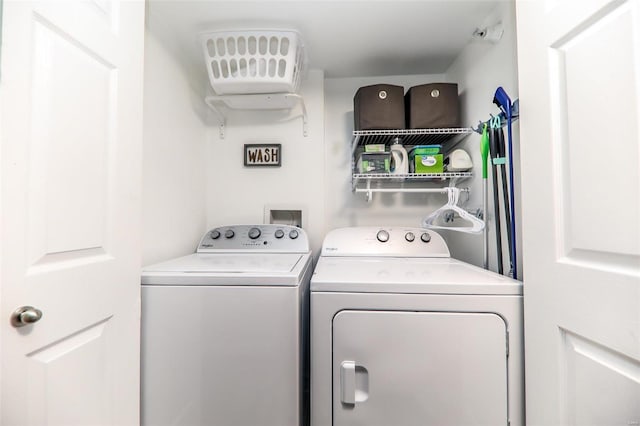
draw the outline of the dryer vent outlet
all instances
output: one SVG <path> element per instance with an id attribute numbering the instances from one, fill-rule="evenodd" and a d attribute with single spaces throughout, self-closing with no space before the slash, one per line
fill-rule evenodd
<path id="1" fill-rule="evenodd" d="M 264 222 L 268 224 L 278 224 L 295 226 L 301 228 L 303 227 L 303 208 L 277 208 L 265 206 L 265 213 Z"/>

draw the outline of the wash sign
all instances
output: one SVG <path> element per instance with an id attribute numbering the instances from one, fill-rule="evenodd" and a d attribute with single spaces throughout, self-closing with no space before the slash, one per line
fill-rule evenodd
<path id="1" fill-rule="evenodd" d="M 278 167 L 281 166 L 281 144 L 244 144 L 244 166 L 249 167 L 272 166 Z"/>

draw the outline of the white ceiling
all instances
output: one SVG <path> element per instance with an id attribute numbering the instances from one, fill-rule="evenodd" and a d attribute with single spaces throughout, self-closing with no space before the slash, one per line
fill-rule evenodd
<path id="1" fill-rule="evenodd" d="M 443 73 L 472 37 L 474 30 L 481 26 L 499 2 L 509 0 L 412 0 L 345 0 L 253 0 L 209 0 L 191 1 L 169 0 L 148 0 L 147 23 L 150 30 L 162 40 L 171 41 L 177 51 L 181 52 L 189 67 L 201 65 L 205 73 L 196 35 L 202 31 L 222 29 L 275 28 L 290 28 L 298 30 L 302 34 L 311 68 L 324 69 L 327 77 L 346 77 Z"/>

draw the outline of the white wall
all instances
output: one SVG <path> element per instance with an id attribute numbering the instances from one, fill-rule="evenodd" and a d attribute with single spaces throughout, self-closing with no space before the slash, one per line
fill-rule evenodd
<path id="1" fill-rule="evenodd" d="M 203 115 L 201 95 L 193 92 L 190 81 L 168 45 L 159 41 L 153 33 L 147 31 L 145 42 L 144 103 L 144 124 L 142 210 L 143 216 L 142 224 L 143 246 L 142 260 L 144 265 L 193 252 L 206 227 L 205 183 L 205 149 L 207 128 L 201 119 Z"/>
<path id="2" fill-rule="evenodd" d="M 304 210 L 302 225 L 309 235 L 313 251 L 317 253 L 324 235 L 326 216 L 324 194 L 325 183 L 324 116 L 324 75 L 322 71 L 310 70 L 302 84 L 301 91 L 308 113 L 308 137 L 303 137 L 302 122 L 298 108 L 291 111 L 229 111 L 225 138 L 221 140 L 216 123 L 211 122 L 208 134 L 206 162 L 207 166 L 206 188 L 207 210 L 207 224 L 209 228 L 222 225 L 264 223 L 264 210 L 267 205 L 281 206 L 285 208 L 298 208 Z M 282 143 L 282 167 L 245 167 L 243 161 L 243 147 L 245 143 Z"/>
<path id="3" fill-rule="evenodd" d="M 374 194 L 374 202 L 366 203 L 363 194 L 352 194 L 350 146 L 353 123 L 353 96 L 358 87 L 378 83 L 398 84 L 405 87 L 432 82 L 458 82 L 461 95 L 463 125 L 475 125 L 499 110 L 491 103 L 496 86 L 502 85 L 513 98 L 517 98 L 517 88 L 514 5 L 510 2 L 501 2 L 494 13 L 486 22 L 489 26 L 501 20 L 506 31 L 500 43 L 473 42 L 468 45 L 445 74 L 325 79 L 322 70 L 309 70 L 301 89 L 308 111 L 310 136 L 302 137 L 302 123 L 297 111 L 228 111 L 225 139 L 219 137 L 217 123 L 212 114 L 207 114 L 196 84 L 165 49 L 167 42 L 160 43 L 148 33 L 145 102 L 145 214 L 145 262 L 191 252 L 205 229 L 220 225 L 263 223 L 265 206 L 304 209 L 303 225 L 317 255 L 326 231 L 343 226 L 372 225 L 419 226 L 423 217 L 447 201 L 443 194 Z M 246 168 L 243 164 L 243 144 L 262 143 L 282 143 L 282 168 Z M 454 256 L 478 265 L 482 263 L 482 236 L 443 231 Z M 476 177 L 458 185 L 471 188 L 471 199 L 464 206 L 474 209 L 482 206 L 479 152 L 479 135 L 473 134 L 461 144 L 474 158 Z M 151 241 L 151 235 L 165 235 L 164 241 Z M 495 269 L 495 248 L 490 265 Z M 207 80 L 203 69 L 200 78 Z M 444 183 L 429 183 L 430 187 Z"/>
<path id="4" fill-rule="evenodd" d="M 516 35 L 515 20 L 515 7 L 513 2 L 501 2 L 492 15 L 486 19 L 485 25 L 492 25 L 502 22 L 504 29 L 504 34 L 501 40 L 496 44 L 483 41 L 475 41 L 469 44 L 459 56 L 446 73 L 449 80 L 458 82 L 461 95 L 462 116 L 464 124 L 477 127 L 480 120 L 485 121 L 490 118 L 489 113 L 498 114 L 499 110 L 492 102 L 496 88 L 501 85 L 513 100 L 518 97 Z M 453 253 L 459 258 L 482 266 L 483 252 L 482 238 L 470 238 L 466 235 L 447 231 L 446 237 Z M 472 155 L 475 176 L 470 185 L 471 189 L 469 207 L 482 206 L 482 191 L 481 164 L 479 148 L 480 134 L 473 134 L 457 147 L 463 148 Z M 488 213 L 490 236 L 490 268 L 496 271 L 496 258 L 495 227 L 493 221 L 493 204 L 492 193 L 490 188 Z M 514 129 L 514 156 L 516 176 L 516 193 L 520 186 L 519 171 L 518 127 L 516 122 Z M 508 253 L 508 245 L 506 239 L 506 224 L 502 225 L 504 253 Z M 519 194 L 516 198 L 517 224 L 521 223 Z M 491 171 L 489 170 L 488 185 L 491 189 Z M 522 235 L 518 228 L 517 235 Z M 521 272 L 517 275 L 522 278 Z"/>

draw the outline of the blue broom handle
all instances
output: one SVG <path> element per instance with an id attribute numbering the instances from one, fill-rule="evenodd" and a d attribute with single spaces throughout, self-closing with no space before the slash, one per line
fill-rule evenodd
<path id="1" fill-rule="evenodd" d="M 512 124 L 512 112 L 510 104 L 507 112 L 508 128 L 508 144 L 509 166 L 510 192 L 510 198 L 511 232 L 512 236 L 510 249 L 513 268 L 513 278 L 517 279 L 518 274 L 517 269 L 516 234 L 515 219 L 515 202 L 513 157 Z"/>

